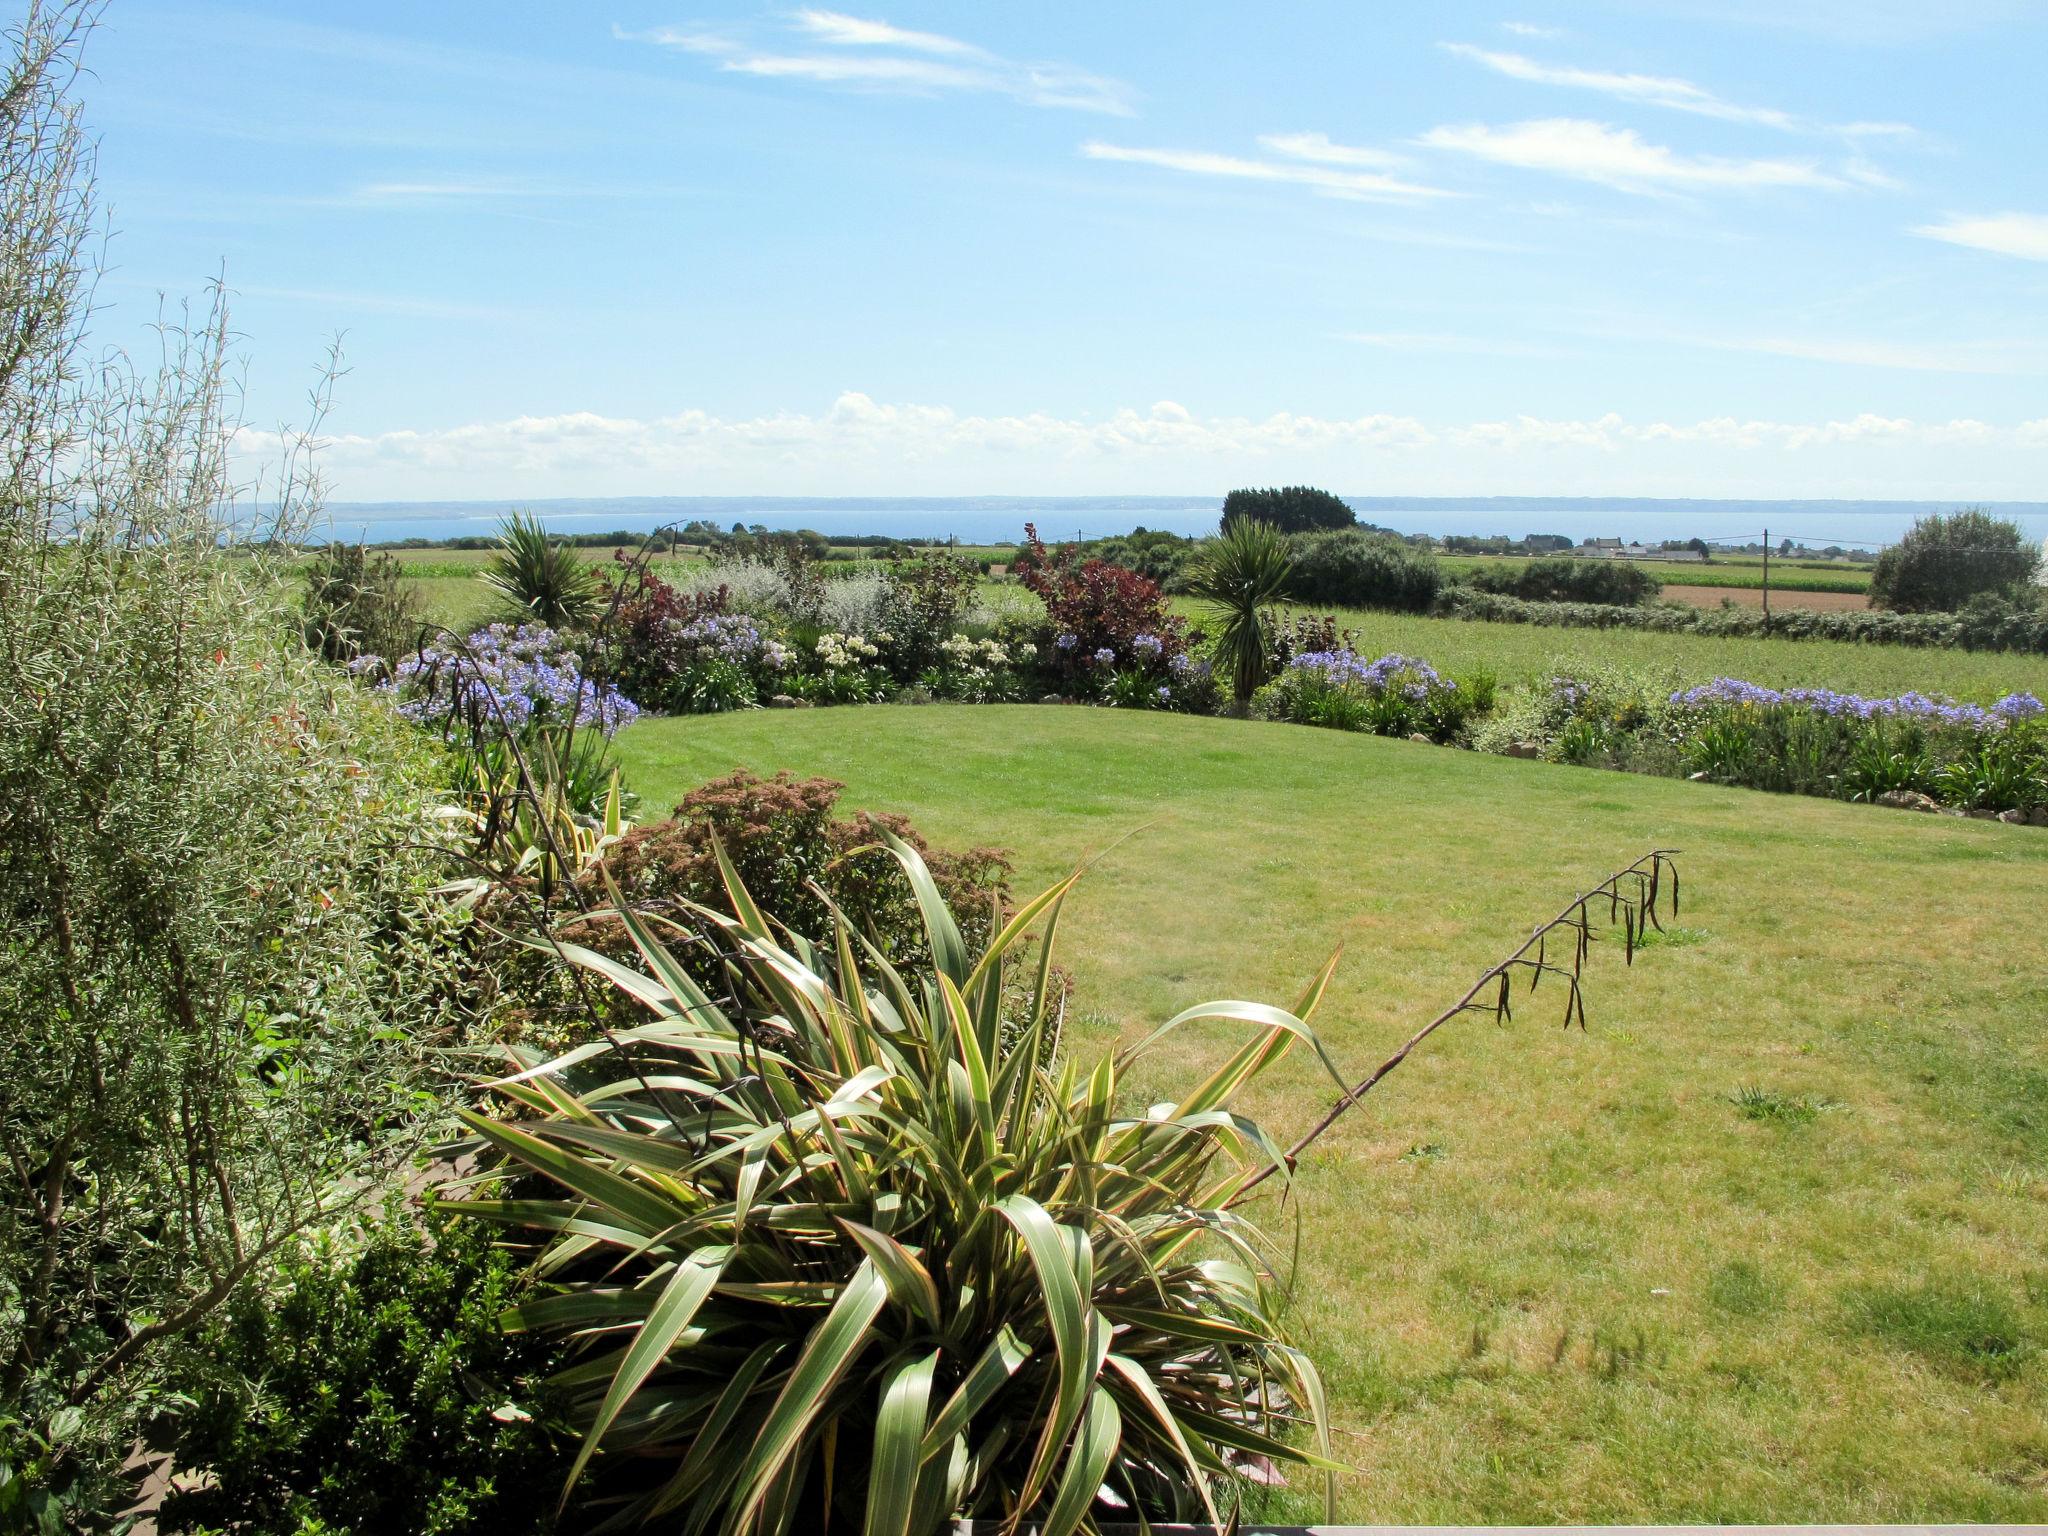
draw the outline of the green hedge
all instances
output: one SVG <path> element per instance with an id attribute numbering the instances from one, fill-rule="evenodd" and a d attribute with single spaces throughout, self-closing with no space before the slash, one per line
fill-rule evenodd
<path id="1" fill-rule="evenodd" d="M 1903 614 L 1879 611 L 1781 610 L 1766 619 L 1760 610 L 1745 608 L 1699 609 L 1673 603 L 1636 606 L 1564 602 L 1535 602 L 1478 591 L 1468 586 L 1451 586 L 1440 593 L 1434 611 L 1441 615 L 1475 620 L 1563 627 L 1618 628 L 1724 636 L 1767 636 L 1920 647 L 2022 652 L 2048 655 L 2048 606 L 1980 599 L 1959 613 Z"/>

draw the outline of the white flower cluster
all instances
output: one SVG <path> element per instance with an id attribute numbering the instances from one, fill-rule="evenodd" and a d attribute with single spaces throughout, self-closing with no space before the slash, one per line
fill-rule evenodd
<path id="1" fill-rule="evenodd" d="M 863 664 L 873 660 L 879 655 L 877 646 L 863 636 L 833 632 L 822 635 L 815 645 L 815 653 L 826 668 L 834 669 Z"/>
<path id="2" fill-rule="evenodd" d="M 953 635 L 941 643 L 940 649 L 952 664 L 964 667 L 993 667 L 1007 665 L 1011 658 L 1005 647 L 993 640 L 974 640 L 962 635 Z"/>

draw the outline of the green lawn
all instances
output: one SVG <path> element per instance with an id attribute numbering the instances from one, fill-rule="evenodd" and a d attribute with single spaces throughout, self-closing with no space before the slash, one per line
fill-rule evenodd
<path id="1" fill-rule="evenodd" d="M 1488 668 L 1504 683 L 1548 675 L 1566 666 L 1604 663 L 1645 669 L 1690 683 L 1730 675 L 1771 686 L 1825 686 L 1877 696 L 1916 690 L 1987 702 L 2005 693 L 2024 688 L 2048 697 L 2048 657 L 1814 640 L 1730 637 L 1522 625 L 1356 610 L 1338 610 L 1339 623 L 1356 629 L 1358 649 L 1371 656 L 1393 650 L 1423 657 L 1440 669 L 1461 672 Z M 1174 606 L 1199 622 L 1200 606 L 1178 598 Z"/>
<path id="2" fill-rule="evenodd" d="M 627 771 L 651 814 L 736 764 L 841 778 L 848 806 L 903 811 L 940 843 L 1009 846 L 1027 890 L 1106 848 L 1062 931 L 1078 987 L 1073 1044 L 1084 1051 L 1213 995 L 1289 1000 L 1336 944 L 1346 957 L 1319 1024 L 1342 1067 L 1360 1074 L 1577 888 L 1656 844 L 1683 848 L 1684 928 L 1625 970 L 1615 944 L 1589 972 L 1589 1033 L 1560 1031 L 1561 993 L 1542 992 L 1504 1028 L 1474 1017 L 1442 1033 L 1322 1144 L 1299 1182 L 1301 1330 L 1329 1380 L 1344 1459 L 1343 1518 L 1379 1522 L 2048 1520 L 2048 1284 L 2048 991 L 2038 917 L 2048 896 L 2048 833 L 1533 763 L 1288 726 L 1067 707 L 883 707 L 645 721 L 620 738 Z M 1301 1128 L 1324 1103 L 1328 1086 L 1297 1059 L 1250 1106 L 1284 1132 Z M 1140 1087 L 1162 1095 L 1226 1049 L 1224 1036 L 1180 1042 Z M 1268 1207 L 1263 1220 L 1290 1242 L 1293 1214 Z"/>

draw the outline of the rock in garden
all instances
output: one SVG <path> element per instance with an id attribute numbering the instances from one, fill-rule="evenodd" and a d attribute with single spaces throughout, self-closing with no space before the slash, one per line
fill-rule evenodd
<path id="1" fill-rule="evenodd" d="M 797 707 L 798 700 L 786 694 L 778 694 L 773 696 L 769 702 L 769 707 L 779 709 L 789 709 Z"/>
<path id="2" fill-rule="evenodd" d="M 2030 824 L 2037 827 L 2048 827 L 2048 804 L 2034 808 L 2030 816 Z"/>
<path id="3" fill-rule="evenodd" d="M 1910 810 L 1926 813 L 1937 813 L 1941 808 L 1933 798 L 1921 792 L 1909 790 L 1892 790 L 1880 793 L 1874 800 L 1877 805 L 1889 808 Z"/>
<path id="4" fill-rule="evenodd" d="M 1543 752 L 1540 743 L 1528 741 L 1516 741 L 1509 743 L 1504 755 L 1514 758 L 1535 760 L 1540 758 Z"/>
<path id="5" fill-rule="evenodd" d="M 1999 813 L 1997 819 L 2005 823 L 2019 825 L 2026 824 L 2030 818 L 2027 812 L 2019 809 L 2009 809 Z"/>
<path id="6" fill-rule="evenodd" d="M 1407 738 L 1409 742 L 1429 745 L 1434 745 L 1433 739 L 1425 733 L 1416 732 L 1410 734 Z"/>
<path id="7" fill-rule="evenodd" d="M 1050 693 L 1043 696 L 1040 701 L 1043 704 L 1060 704 L 1065 702 L 1064 697 L 1056 693 Z"/>

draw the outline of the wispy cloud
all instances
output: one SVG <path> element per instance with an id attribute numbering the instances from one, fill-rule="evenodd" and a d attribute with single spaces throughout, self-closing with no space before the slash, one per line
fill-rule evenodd
<path id="1" fill-rule="evenodd" d="M 1929 346 L 1877 340 L 1767 336 L 1694 336 L 1668 338 L 1707 349 L 1746 352 L 1872 368 L 1943 373 L 2040 376 L 2048 373 L 2048 347 L 2022 342 L 1967 343 Z"/>
<path id="2" fill-rule="evenodd" d="M 1511 339 L 1441 333 L 1399 332 L 1341 332 L 1338 339 L 1375 349 L 1406 353 L 1473 355 L 1538 358 L 1553 358 L 1574 355 L 1561 348 Z"/>
<path id="3" fill-rule="evenodd" d="M 989 54 L 979 47 L 944 35 L 900 28 L 879 20 L 865 19 L 830 11 L 806 9 L 796 13 L 795 22 L 804 31 L 825 43 L 856 47 L 891 47 L 940 55 L 988 58 Z"/>
<path id="4" fill-rule="evenodd" d="M 1457 195 L 1383 171 L 1351 168 L 1366 165 L 1400 166 L 1405 159 L 1387 152 L 1332 143 L 1324 134 L 1269 135 L 1259 142 L 1287 159 L 1260 159 L 1200 150 L 1124 146 L 1093 140 L 1082 145 L 1081 154 L 1090 159 L 1147 165 L 1193 175 L 1306 186 L 1321 195 L 1358 200 L 1406 203 Z"/>
<path id="5" fill-rule="evenodd" d="M 294 200 L 304 206 L 402 210 L 467 206 L 506 213 L 521 204 L 576 200 L 638 199 L 679 195 L 677 189 L 637 185 L 607 185 L 517 176 L 424 178 L 363 183 L 337 193 Z"/>
<path id="6" fill-rule="evenodd" d="M 1366 166 L 1391 170 L 1412 164 L 1412 157 L 1377 147 L 1347 145 L 1333 142 L 1325 133 L 1263 134 L 1258 141 L 1265 148 L 1281 155 L 1314 163 L 1347 166 Z"/>
<path id="7" fill-rule="evenodd" d="M 1857 143 L 1875 138 L 1906 139 L 1918 136 L 1912 125 L 1893 121 L 1859 121 L 1841 124 L 1825 123 L 1777 108 L 1736 103 L 1697 83 L 1680 77 L 1608 70 L 1542 62 L 1521 54 L 1488 49 L 1465 43 L 1448 42 L 1441 45 L 1447 51 L 1507 77 L 1529 83 L 1589 91 L 1634 104 L 1647 105 L 1725 121 L 1768 127 L 1782 131 L 1829 135 Z"/>
<path id="8" fill-rule="evenodd" d="M 1510 20 L 1500 23 L 1503 29 L 1516 36 L 1539 39 L 1553 39 L 1562 35 L 1561 29 L 1555 27 L 1521 21 Z"/>
<path id="9" fill-rule="evenodd" d="M 1715 189 L 1754 189 L 1774 187 L 1839 188 L 1845 183 L 1808 161 L 1690 156 L 1642 139 L 1636 131 L 1582 119 L 1555 118 L 1528 121 L 1501 127 L 1482 124 L 1446 125 L 1429 130 L 1418 142 L 1495 163 L 1588 181 L 1636 194 Z"/>
<path id="10" fill-rule="evenodd" d="M 1910 230 L 1913 234 L 1987 252 L 2035 261 L 2048 261 L 2048 215 L 2010 212 L 1989 215 L 1952 217 L 1939 223 L 1918 226 Z"/>
<path id="11" fill-rule="evenodd" d="M 798 46 L 766 47 L 723 32 L 662 27 L 636 33 L 614 26 L 614 36 L 715 59 L 721 71 L 763 78 L 793 80 L 852 89 L 917 95 L 978 94 L 1004 96 L 1033 106 L 1124 116 L 1135 116 L 1135 92 L 1124 82 L 1062 64 L 1012 60 L 960 38 L 895 26 L 885 21 L 818 9 L 802 9 L 789 18 L 788 29 Z"/>
<path id="12" fill-rule="evenodd" d="M 1634 73 L 1619 73 L 1571 66 L 1546 64 L 1519 54 L 1495 51 L 1455 42 L 1441 45 L 1449 52 L 1473 61 L 1497 73 L 1525 82 L 1587 90 L 1630 102 L 1652 105 L 1714 118 L 1791 130 L 1798 125 L 1793 115 L 1773 108 L 1743 106 L 1726 100 L 1705 88 L 1681 78 Z"/>

